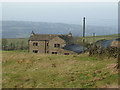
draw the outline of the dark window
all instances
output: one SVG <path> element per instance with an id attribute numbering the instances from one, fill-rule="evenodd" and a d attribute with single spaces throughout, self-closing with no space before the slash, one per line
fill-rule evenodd
<path id="1" fill-rule="evenodd" d="M 69 53 L 64 53 L 64 55 L 69 55 Z"/>
<path id="2" fill-rule="evenodd" d="M 35 42 L 34 41 L 33 46 L 38 46 L 38 44 L 39 43 Z"/>
<path id="3" fill-rule="evenodd" d="M 48 42 L 47 45 L 48 47 Z"/>
<path id="4" fill-rule="evenodd" d="M 38 50 L 33 50 L 33 53 L 38 53 Z"/>
<path id="5" fill-rule="evenodd" d="M 54 44 L 54 47 L 60 47 L 60 44 Z"/>
<path id="6" fill-rule="evenodd" d="M 56 44 L 54 44 L 54 47 L 56 47 Z"/>
<path id="7" fill-rule="evenodd" d="M 60 44 L 57 44 L 57 47 L 60 47 Z"/>
<path id="8" fill-rule="evenodd" d="M 54 53 L 57 54 L 57 52 Z"/>
<path id="9" fill-rule="evenodd" d="M 54 54 L 54 52 L 51 53 Z"/>
<path id="10" fill-rule="evenodd" d="M 52 54 L 57 54 L 57 52 L 52 52 Z"/>

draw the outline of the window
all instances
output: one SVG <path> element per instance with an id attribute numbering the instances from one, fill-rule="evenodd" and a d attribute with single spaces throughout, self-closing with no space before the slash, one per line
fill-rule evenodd
<path id="1" fill-rule="evenodd" d="M 57 47 L 60 47 L 60 44 L 57 44 Z"/>
<path id="2" fill-rule="evenodd" d="M 56 47 L 56 44 L 54 44 L 54 47 Z"/>
<path id="3" fill-rule="evenodd" d="M 39 43 L 35 42 L 34 41 L 33 46 L 38 46 L 38 44 Z"/>
<path id="4" fill-rule="evenodd" d="M 57 54 L 57 52 L 54 53 Z"/>
<path id="5" fill-rule="evenodd" d="M 60 47 L 60 44 L 54 44 L 54 47 Z"/>
<path id="6" fill-rule="evenodd" d="M 47 45 L 48 47 L 48 42 Z"/>
<path id="7" fill-rule="evenodd" d="M 64 55 L 69 55 L 69 53 L 64 53 Z"/>
<path id="8" fill-rule="evenodd" d="M 57 52 L 52 52 L 52 54 L 57 54 Z"/>
<path id="9" fill-rule="evenodd" d="M 33 50 L 33 53 L 38 53 L 38 50 Z"/>

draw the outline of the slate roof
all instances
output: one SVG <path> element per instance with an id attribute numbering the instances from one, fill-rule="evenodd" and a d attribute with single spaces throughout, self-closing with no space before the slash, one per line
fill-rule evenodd
<path id="1" fill-rule="evenodd" d="M 50 40 L 59 35 L 52 34 L 54 35 L 50 34 L 35 34 L 34 36 L 30 36 L 29 40 L 35 41 L 44 40 Z"/>
<path id="2" fill-rule="evenodd" d="M 64 49 L 75 52 L 79 54 L 82 53 L 83 49 L 83 46 L 72 44 L 71 45 L 67 45 L 64 47 L 62 48 Z M 85 49 L 86 51 L 86 48 Z"/>
<path id="3" fill-rule="evenodd" d="M 68 35 L 64 35 L 50 34 L 35 34 L 34 36 L 30 36 L 29 40 L 35 41 L 44 40 L 50 40 L 58 36 L 59 37 L 66 41 L 67 42 L 71 41 L 71 39 Z"/>
<path id="4" fill-rule="evenodd" d="M 58 36 L 67 42 L 69 42 L 73 39 L 67 35 L 60 35 Z"/>

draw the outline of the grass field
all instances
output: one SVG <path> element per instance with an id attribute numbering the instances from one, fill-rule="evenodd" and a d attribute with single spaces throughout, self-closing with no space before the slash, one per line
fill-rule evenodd
<path id="1" fill-rule="evenodd" d="M 76 55 L 67 55 L 69 56 L 61 55 L 50 55 L 29 53 L 26 51 L 3 51 L 2 54 L 2 72 L 2 87 L 5 88 L 15 88 L 13 87 L 20 88 L 66 88 L 70 87 L 73 88 L 116 88 L 118 84 L 118 73 L 116 69 L 115 70 L 116 62 L 117 60 L 113 58 L 109 59 L 105 58 L 93 57 L 89 57 L 87 53 L 86 54 Z"/>
<path id="2" fill-rule="evenodd" d="M 114 35 L 109 35 L 95 36 L 94 38 L 96 39 L 93 40 L 93 36 L 89 36 L 85 37 L 86 44 L 87 43 L 92 43 L 102 39 L 110 40 L 119 38 L 120 34 L 112 34 Z M 77 44 L 81 44 L 82 42 L 82 37 L 76 37 L 78 36 L 74 37 L 74 42 Z"/>

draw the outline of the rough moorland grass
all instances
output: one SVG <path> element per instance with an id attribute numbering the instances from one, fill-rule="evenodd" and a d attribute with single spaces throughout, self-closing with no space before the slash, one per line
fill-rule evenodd
<path id="1" fill-rule="evenodd" d="M 120 38 L 119 37 L 120 34 L 114 34 L 112 35 L 107 35 L 95 36 L 94 42 L 95 40 L 95 42 L 99 40 L 104 39 L 108 40 Z M 77 44 L 83 43 L 82 42 L 82 37 L 75 36 L 74 38 L 74 42 Z M 93 36 L 86 36 L 85 39 L 86 43 L 93 43 Z"/>
<path id="2" fill-rule="evenodd" d="M 15 88 L 13 87 L 22 88 L 57 88 L 61 87 L 64 88 L 72 87 L 81 88 L 91 88 L 95 87 L 99 88 L 100 87 L 108 87 L 112 86 L 113 87 L 117 87 L 118 81 L 118 75 L 116 69 L 113 67 L 116 65 L 116 61 L 115 59 L 103 60 L 97 57 L 89 57 L 88 54 L 74 55 L 67 55 L 69 56 L 61 55 L 50 55 L 29 53 L 25 52 L 3 51 L 2 56 L 3 56 L 2 67 L 3 74 L 2 77 L 2 82 L 3 88 Z"/>

